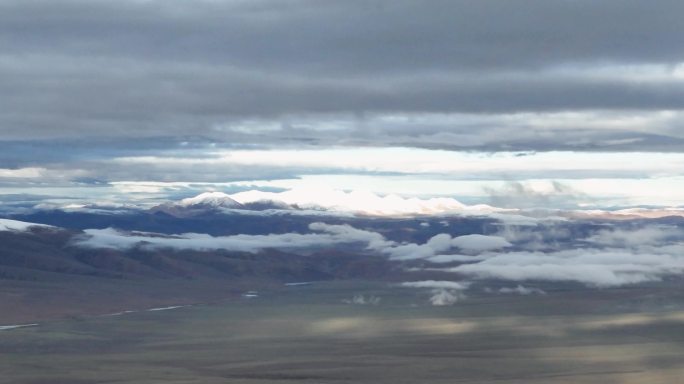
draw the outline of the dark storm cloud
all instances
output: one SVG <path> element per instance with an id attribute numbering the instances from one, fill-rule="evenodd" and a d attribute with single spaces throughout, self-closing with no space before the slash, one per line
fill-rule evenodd
<path id="1" fill-rule="evenodd" d="M 684 2 L 676 1 L 643 2 L 631 1 L 493 1 L 246 1 L 64 1 L 0 0 L 0 131 L 3 139 L 190 136 L 233 143 L 402 145 L 490 149 L 591 149 L 604 143 L 618 149 L 659 149 L 682 145 L 675 132 L 682 122 L 680 115 L 650 133 L 627 126 L 618 129 L 610 122 L 585 129 L 581 137 L 548 138 L 523 122 L 502 126 L 496 118 L 517 113 L 549 113 L 569 111 L 676 111 L 684 108 L 684 91 L 678 65 L 684 60 L 683 27 Z M 427 113 L 457 115 L 447 123 L 405 124 L 403 134 L 395 135 L 393 123 L 378 124 L 378 116 L 411 116 Z M 233 129 L 247 118 L 278 126 L 275 130 L 255 134 Z M 342 128 L 321 133 L 320 126 L 339 118 L 351 122 Z M 471 125 L 467 115 L 488 115 L 494 120 Z M 581 116 L 567 131 L 584 128 Z M 606 135 L 619 138 L 614 146 Z M 304 118 L 307 127 L 295 126 Z M 630 67 L 642 68 L 635 76 Z"/>
<path id="2" fill-rule="evenodd" d="M 533 1 L 348 1 L 344 2 L 296 0 L 276 1 L 146 1 L 126 0 L 117 2 L 73 0 L 51 1 L 18 0 L 1 2 L 2 33 L 10 40 L 10 49 L 16 52 L 33 52 L 37 49 L 58 53 L 144 58 L 148 60 L 197 61 L 309 73 L 319 71 L 325 74 L 400 71 L 414 72 L 418 69 L 537 68 L 550 64 L 604 60 L 622 62 L 680 62 L 684 51 L 680 43 L 682 3 L 678 1 Z"/>

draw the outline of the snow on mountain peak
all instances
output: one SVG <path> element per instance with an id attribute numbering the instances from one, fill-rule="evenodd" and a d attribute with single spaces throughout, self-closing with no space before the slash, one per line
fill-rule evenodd
<path id="1" fill-rule="evenodd" d="M 179 205 L 184 207 L 203 206 L 230 208 L 239 208 L 243 205 L 232 198 L 231 196 L 222 192 L 205 192 L 194 197 L 182 199 L 179 203 Z"/>
<path id="2" fill-rule="evenodd" d="M 493 215 L 501 213 L 510 213 L 515 210 L 503 209 L 481 204 L 470 206 L 448 197 L 421 198 L 415 197 L 404 197 L 394 194 L 382 196 L 369 191 L 345 191 L 323 188 L 297 188 L 279 192 L 273 192 L 257 190 L 251 190 L 230 194 L 219 192 L 205 192 L 191 198 L 185 198 L 172 206 L 194 210 L 200 208 L 250 209 L 259 204 L 269 204 L 277 209 L 280 205 L 284 209 L 295 207 L 304 210 L 336 212 L 348 212 L 354 214 L 385 216 L 420 215 L 455 213 L 470 215 Z"/>
<path id="3" fill-rule="evenodd" d="M 334 211 L 350 212 L 373 215 L 400 215 L 423 214 L 437 214 L 449 212 L 478 213 L 487 213 L 504 211 L 498 208 L 483 205 L 471 207 L 463 204 L 452 198 L 436 198 L 422 199 L 414 197 L 406 198 L 392 194 L 384 196 L 380 196 L 368 191 L 352 191 L 348 192 L 330 189 L 293 189 L 281 192 L 268 192 L 256 190 L 251 190 L 230 195 L 233 199 L 243 204 L 248 204 L 259 201 L 274 201 L 306 209 L 320 209 Z"/>

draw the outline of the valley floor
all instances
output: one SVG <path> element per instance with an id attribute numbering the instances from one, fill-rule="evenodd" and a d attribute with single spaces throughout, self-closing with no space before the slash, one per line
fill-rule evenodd
<path id="1" fill-rule="evenodd" d="M 241 298 L 194 306 L 108 316 L 89 316 L 44 322 L 37 326 L 0 331 L 0 383 L 24 384 L 95 383 L 400 383 L 533 383 L 671 384 L 684 377 L 684 310 L 673 307 L 644 311 L 644 303 L 632 301 L 635 292 L 557 293 L 541 296 L 472 296 L 448 308 L 428 306 L 426 292 L 379 283 L 333 282 L 260 291 L 257 298 Z M 377 305 L 353 305 L 344 301 L 359 294 L 382 298 Z M 663 298 L 648 292 L 643 296 L 661 302 Z"/>

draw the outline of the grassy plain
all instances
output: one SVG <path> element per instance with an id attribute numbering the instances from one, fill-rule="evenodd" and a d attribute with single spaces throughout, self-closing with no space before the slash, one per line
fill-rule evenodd
<path id="1" fill-rule="evenodd" d="M 668 384 L 680 382 L 684 374 L 684 312 L 673 297 L 664 299 L 658 290 L 557 291 L 546 295 L 517 296 L 490 294 L 476 294 L 453 306 L 435 307 L 428 305 L 429 290 L 401 288 L 381 283 L 355 282 L 332 282 L 262 291 L 258 299 L 234 299 L 164 311 L 140 312 L 116 316 L 88 316 L 44 322 L 38 326 L 0 332 L 0 380 L 1 384 L 158 383 L 393 383 L 537 383 Z M 355 305 L 342 303 L 356 294 L 382 297 L 379 305 Z"/>

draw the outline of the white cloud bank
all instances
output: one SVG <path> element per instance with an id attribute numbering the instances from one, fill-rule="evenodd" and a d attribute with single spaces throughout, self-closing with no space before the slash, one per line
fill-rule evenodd
<path id="1" fill-rule="evenodd" d="M 52 226 L 41 224 L 32 223 L 26 222 L 7 219 L 0 219 L 0 231 L 28 231 L 32 227 L 36 227 L 51 228 Z"/>
<path id="2" fill-rule="evenodd" d="M 357 294 L 352 297 L 352 299 L 343 299 L 342 302 L 346 304 L 363 305 L 378 305 L 382 299 L 380 297 L 371 295 L 367 297 L 361 294 Z"/>
<path id="3" fill-rule="evenodd" d="M 407 198 L 394 194 L 380 196 L 371 192 L 357 190 L 348 192 L 325 188 L 295 188 L 282 192 L 268 192 L 252 190 L 225 196 L 243 204 L 265 201 L 278 202 L 306 209 L 324 209 L 334 211 L 344 211 L 370 215 L 411 215 L 451 213 L 458 213 L 472 215 L 487 215 L 492 213 L 509 212 L 513 211 L 481 204 L 468 206 L 452 198 L 434 198 L 424 199 L 413 197 Z"/>
<path id="4" fill-rule="evenodd" d="M 443 289 L 447 289 L 464 290 L 471 286 L 469 282 L 440 281 L 433 280 L 427 280 L 423 281 L 405 282 L 401 283 L 402 287 L 422 288 Z"/>
<path id="5" fill-rule="evenodd" d="M 429 299 L 430 304 L 434 306 L 447 306 L 452 305 L 466 298 L 466 295 L 462 292 L 469 288 L 470 282 L 438 281 L 434 280 L 427 280 L 423 281 L 404 282 L 399 285 L 403 287 L 416 288 L 426 288 L 431 289 L 431 295 Z"/>
<path id="6" fill-rule="evenodd" d="M 446 252 L 454 248 L 458 248 L 467 253 L 477 253 L 501 249 L 512 246 L 513 245 L 502 237 L 475 234 L 453 237 L 447 234 L 438 234 L 431 238 L 425 243 L 420 245 L 414 243 L 404 244 L 383 250 L 385 253 L 389 254 L 391 259 L 399 260 L 428 259 L 439 256 L 440 253 Z M 458 255 L 457 259 L 462 255 Z M 449 262 L 445 260 L 441 262 Z M 446 260 L 446 257 L 441 258 Z"/>
<path id="7" fill-rule="evenodd" d="M 619 229 L 599 230 L 583 240 L 584 248 L 525 250 L 505 251 L 512 243 L 499 236 L 471 235 L 453 237 L 445 233 L 435 235 L 423 244 L 395 242 L 387 239 L 380 233 L 355 228 L 348 225 L 332 225 L 318 222 L 309 225 L 310 233 L 287 233 L 283 234 L 215 236 L 191 233 L 170 236 L 137 232 L 126 233 L 112 229 L 86 230 L 84 235 L 74 238 L 73 243 L 81 247 L 127 249 L 135 247 L 146 249 L 170 248 L 175 249 L 211 250 L 220 249 L 255 253 L 270 248 L 299 251 L 353 244 L 396 261 L 413 260 L 424 260 L 436 266 L 441 263 L 456 263 L 455 266 L 427 269 L 456 273 L 468 279 L 492 279 L 517 282 L 534 281 L 574 282 L 593 287 L 611 287 L 657 281 L 670 277 L 684 274 L 684 240 L 680 229 L 667 226 L 656 226 L 631 230 Z M 404 287 L 439 289 L 452 291 L 467 289 L 468 283 L 428 280 L 402 283 Z M 452 292 L 436 294 L 436 302 L 447 303 L 460 297 Z M 0 221 L 0 226 L 10 224 L 17 228 L 27 228 L 27 223 L 20 224 L 12 221 Z M 514 288 L 510 293 L 526 294 L 535 292 Z M 457 249 L 464 254 L 445 254 L 453 249 Z M 559 242 L 554 247 L 564 247 Z"/>
<path id="8" fill-rule="evenodd" d="M 282 234 L 214 236 L 196 233 L 187 233 L 175 235 L 165 235 L 141 232 L 124 232 L 112 228 L 102 229 L 87 229 L 82 236 L 77 237 L 72 241 L 77 246 L 93 248 L 103 248 L 126 249 L 137 247 L 148 249 L 170 248 L 175 249 L 214 250 L 222 249 L 235 251 L 254 252 L 269 248 L 286 249 L 306 249 L 328 247 L 344 244 L 359 244 L 372 251 L 387 255 L 394 260 L 405 260 L 443 258 L 467 258 L 471 260 L 481 260 L 477 257 L 456 255 L 438 255 L 454 248 L 459 248 L 465 251 L 478 252 L 501 249 L 512 245 L 499 236 L 471 235 L 453 237 L 444 233 L 433 236 L 425 244 L 407 243 L 399 243 L 388 240 L 380 233 L 358 229 L 348 225 L 332 225 L 319 222 L 309 224 L 310 234 L 286 233 Z"/>
<path id="9" fill-rule="evenodd" d="M 526 296 L 536 294 L 545 296 L 546 292 L 538 288 L 530 287 L 526 287 L 522 285 L 518 285 L 515 287 L 504 287 L 499 289 L 498 292 L 504 294 L 517 294 Z"/>
<path id="10" fill-rule="evenodd" d="M 451 242 L 452 245 L 465 251 L 480 252 L 498 250 L 512 246 L 511 243 L 502 237 L 475 234 L 456 237 Z"/>
<path id="11" fill-rule="evenodd" d="M 615 229 L 601 230 L 585 240 L 594 244 L 613 247 L 641 247 L 645 245 L 655 245 L 667 243 L 682 237 L 684 234 L 681 230 L 673 226 L 651 226 L 635 229 Z"/>
<path id="12" fill-rule="evenodd" d="M 454 263 L 456 262 L 461 263 L 465 263 L 478 261 L 486 259 L 488 256 L 487 254 L 479 255 L 473 255 L 451 254 L 445 254 L 441 255 L 432 256 L 425 259 L 432 263 Z"/>
<path id="13" fill-rule="evenodd" d="M 126 233 L 111 228 L 105 229 L 89 229 L 84 231 L 85 235 L 74 239 L 74 244 L 81 247 L 98 248 L 129 249 L 140 246 L 144 249 L 159 249 L 164 248 L 202 250 L 216 250 L 220 249 L 255 253 L 268 248 L 289 249 L 302 249 L 359 243 L 363 245 L 368 249 L 378 251 L 392 245 L 392 242 L 387 241 L 383 236 L 377 233 L 357 229 L 347 225 L 330 225 L 322 223 L 313 223 L 308 226 L 314 233 L 303 234 L 295 233 L 260 235 L 252 235 L 212 236 L 204 234 L 191 233 L 169 236 L 147 233 L 136 232 Z"/>
<path id="14" fill-rule="evenodd" d="M 127 166 L 153 164 L 157 166 L 175 166 L 191 164 L 199 167 L 218 166 L 268 167 L 313 170 L 327 171 L 332 169 L 351 173 L 368 172 L 408 174 L 479 175 L 506 174 L 533 172 L 557 175 L 566 172 L 602 172 L 616 174 L 627 171 L 656 175 L 680 175 L 684 162 L 684 154 L 677 153 L 629 152 L 625 153 L 599 152 L 543 151 L 520 156 L 518 152 L 473 152 L 421 149 L 401 147 L 367 148 L 333 148 L 316 149 L 220 150 L 206 153 L 206 157 L 186 158 L 163 156 L 139 156 L 114 158 L 113 162 Z M 542 123 L 548 125 L 550 120 Z"/>
<path id="15" fill-rule="evenodd" d="M 429 300 L 433 306 L 449 306 L 454 304 L 465 299 L 466 298 L 465 294 L 458 290 L 438 289 L 432 290 L 432 295 Z"/>
<path id="16" fill-rule="evenodd" d="M 521 282 L 532 281 L 574 282 L 594 287 L 613 287 L 661 280 L 684 274 L 684 230 L 673 226 L 651 225 L 637 228 L 612 228 L 598 230 L 584 239 L 572 239 L 570 233 L 565 230 L 552 231 L 552 235 L 544 244 L 536 244 L 544 241 L 544 231 L 540 239 L 532 238 L 532 245 L 523 243 L 525 251 L 504 251 L 511 243 L 504 238 L 493 236 L 469 235 L 453 238 L 448 244 L 452 246 L 460 245 L 464 254 L 437 254 L 437 251 L 444 251 L 445 245 L 436 250 L 428 246 L 431 242 L 421 245 L 412 244 L 398 246 L 384 251 L 392 258 L 400 260 L 423 259 L 433 264 L 458 263 L 453 267 L 428 268 L 428 270 L 453 272 L 470 279 L 491 279 Z M 519 287 L 500 292 L 524 294 L 541 293 Z M 440 241 L 432 243 L 444 244 L 446 239 L 440 234 Z M 556 234 L 565 240 L 556 241 Z M 578 249 L 576 241 L 584 245 Z M 523 237 L 521 241 L 530 240 Z"/>
<path id="17" fill-rule="evenodd" d="M 476 279 L 496 279 L 516 281 L 557 281 L 576 282 L 595 287 L 609 287 L 653 281 L 661 281 L 664 277 L 684 274 L 684 246 L 669 246 L 638 250 L 614 249 L 574 249 L 551 252 L 513 252 L 496 254 L 476 263 L 464 264 L 444 270 L 454 272 Z"/>

